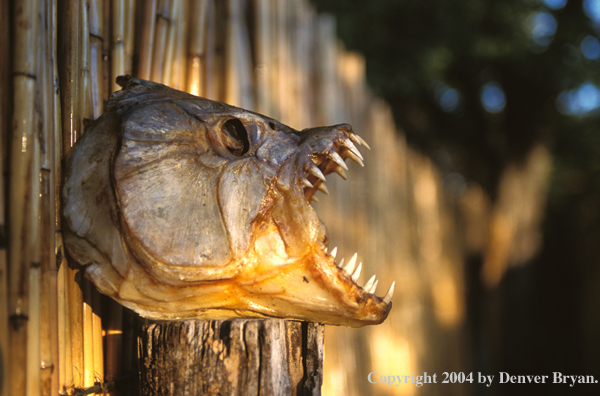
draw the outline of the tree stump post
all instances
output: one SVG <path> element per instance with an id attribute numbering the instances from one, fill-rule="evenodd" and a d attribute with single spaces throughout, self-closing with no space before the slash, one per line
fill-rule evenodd
<path id="1" fill-rule="evenodd" d="M 138 341 L 138 352 L 141 380 L 141 392 L 142 396 L 176 395 L 320 395 L 323 371 L 323 348 L 324 328 L 321 324 L 273 319 L 236 319 L 207 321 L 197 320 L 166 322 L 144 326 Z"/>

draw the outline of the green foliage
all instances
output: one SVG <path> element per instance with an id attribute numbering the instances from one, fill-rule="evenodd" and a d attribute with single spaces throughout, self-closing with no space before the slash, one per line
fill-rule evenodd
<path id="1" fill-rule="evenodd" d="M 597 72 L 600 62 L 585 59 L 578 47 L 587 34 L 594 34 L 593 26 L 583 11 L 582 2 L 570 0 L 563 9 L 551 10 L 538 0 L 313 0 L 319 10 L 335 14 L 338 22 L 338 32 L 348 49 L 362 52 L 367 60 L 367 78 L 375 93 L 384 97 L 392 106 L 397 123 L 402 127 L 411 143 L 430 154 L 443 170 L 460 172 L 481 184 L 494 196 L 499 175 L 507 163 L 521 160 L 536 141 L 559 141 L 566 127 L 582 130 L 596 120 L 594 116 L 573 122 L 573 116 L 565 116 L 558 112 L 555 102 L 561 91 L 574 88 L 586 81 L 600 81 Z M 557 31 L 548 38 L 549 45 L 534 43 L 531 32 L 532 20 L 540 11 L 552 15 L 556 21 Z M 506 107 L 498 113 L 491 113 L 482 108 L 481 88 L 489 81 L 498 82 L 505 94 Z M 458 104 L 450 110 L 442 108 L 435 89 L 440 86 L 455 89 L 459 97 Z M 563 155 L 578 155 L 574 152 Z"/>

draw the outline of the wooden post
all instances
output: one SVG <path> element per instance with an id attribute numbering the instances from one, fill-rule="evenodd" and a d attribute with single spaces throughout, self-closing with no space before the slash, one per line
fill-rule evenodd
<path id="1" fill-rule="evenodd" d="M 320 324 L 272 319 L 236 319 L 225 321 L 221 320 L 207 321 L 195 320 L 159 323 L 144 326 L 138 341 L 138 352 L 141 380 L 141 394 L 145 396 L 172 395 L 320 395 L 323 375 L 323 348 L 324 326 Z"/>

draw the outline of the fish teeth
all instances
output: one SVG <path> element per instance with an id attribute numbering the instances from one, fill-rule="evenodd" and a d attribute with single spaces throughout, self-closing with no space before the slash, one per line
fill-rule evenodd
<path id="1" fill-rule="evenodd" d="M 357 148 L 356 147 L 350 140 L 346 139 L 347 140 L 343 140 L 343 146 L 347 148 L 347 149 L 358 157 L 362 160 L 364 160 L 364 159 Z"/>
<path id="2" fill-rule="evenodd" d="M 384 297 L 383 300 L 386 304 L 389 304 L 391 301 L 394 293 L 395 285 L 395 280 L 390 287 L 388 291 Z"/>
<path id="3" fill-rule="evenodd" d="M 365 146 L 366 148 L 370 150 L 370 147 L 364 139 L 358 135 L 353 133 L 350 133 L 349 136 L 350 139 L 355 143 L 359 145 Z"/>
<path id="4" fill-rule="evenodd" d="M 354 271 L 357 257 L 357 253 L 355 253 L 351 258 L 348 263 L 344 268 L 345 271 L 350 274 Z"/>
<path id="5" fill-rule="evenodd" d="M 364 167 L 364 164 L 362 159 L 355 155 L 352 151 L 348 150 L 346 152 L 347 157 L 349 158 L 358 164 L 362 167 Z"/>
<path id="6" fill-rule="evenodd" d="M 307 179 L 305 179 L 303 178 L 301 182 L 303 186 L 310 188 L 313 188 L 313 184 Z"/>
<path id="7" fill-rule="evenodd" d="M 375 280 L 375 281 L 371 287 L 367 290 L 366 288 L 365 291 L 370 294 L 374 294 L 376 290 L 378 283 L 379 280 Z"/>
<path id="8" fill-rule="evenodd" d="M 342 260 L 337 264 L 339 268 L 343 268 L 344 260 L 344 258 L 342 258 Z"/>
<path id="9" fill-rule="evenodd" d="M 329 155 L 334 162 L 343 168 L 343 169 L 348 170 L 348 168 L 343 159 L 337 152 L 333 151 L 332 151 Z"/>
<path id="10" fill-rule="evenodd" d="M 366 292 L 370 293 L 369 290 L 373 287 L 375 280 L 376 282 L 376 277 L 374 274 L 365 284 L 363 287 L 363 290 L 368 291 Z"/>
<path id="11" fill-rule="evenodd" d="M 337 173 L 341 177 L 345 180 L 347 180 L 347 177 L 345 172 L 344 169 L 339 166 L 335 166 L 333 169 L 333 171 Z"/>
<path id="12" fill-rule="evenodd" d="M 357 281 L 360 275 L 362 268 L 362 262 L 360 262 L 358 266 L 354 272 L 352 273 L 351 278 L 354 283 Z"/>
<path id="13" fill-rule="evenodd" d="M 327 188 L 324 183 L 320 183 L 317 187 L 317 189 L 327 195 L 329 195 L 329 192 Z"/>
<path id="14" fill-rule="evenodd" d="M 319 201 L 319 199 L 314 195 L 312 195 L 309 200 L 309 202 L 314 202 L 318 203 Z"/>
<path id="15" fill-rule="evenodd" d="M 335 247 L 331 250 L 330 255 L 334 258 L 334 260 L 337 254 L 337 247 Z"/>
<path id="16" fill-rule="evenodd" d="M 321 171 L 315 164 L 311 162 L 308 167 L 310 169 L 308 169 L 310 173 L 319 179 L 323 181 L 326 181 L 325 177 Z"/>

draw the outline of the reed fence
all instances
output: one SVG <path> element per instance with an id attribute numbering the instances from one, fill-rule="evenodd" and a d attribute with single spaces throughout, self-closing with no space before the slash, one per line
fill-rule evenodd
<path id="1" fill-rule="evenodd" d="M 523 225 L 510 214 L 513 197 L 493 204 L 480 188 L 465 183 L 456 175 L 443 175 L 428 158 L 410 148 L 394 122 L 388 105 L 371 94 L 365 82 L 365 60 L 358 54 L 346 51 L 335 36 L 335 19 L 316 13 L 307 0 L 15 0 L 0 0 L 0 175 L 0 228 L 3 236 L 0 251 L 0 396 L 19 396 L 93 394 L 125 394 L 137 380 L 134 329 L 145 321 L 97 292 L 78 267 L 67 262 L 61 236 L 60 205 L 61 167 L 64 156 L 84 132 L 86 124 L 102 113 L 119 75 L 129 74 L 266 114 L 297 129 L 346 122 L 370 144 L 372 150 L 365 153 L 365 169 L 351 164 L 347 182 L 332 175 L 327 186 L 331 194 L 314 205 L 329 230 L 332 245 L 338 246 L 338 255 L 349 257 L 356 251 L 365 265 L 365 279 L 375 272 L 385 285 L 397 281 L 392 312 L 384 325 L 360 329 L 326 328 L 324 394 L 362 395 L 386 392 L 382 387 L 376 393 L 366 377 L 371 372 L 400 375 L 424 370 L 453 371 L 467 366 L 465 329 L 464 259 L 471 251 L 488 251 L 488 281 L 494 283 L 512 259 L 490 249 L 488 234 L 508 248 L 522 227 L 536 227 L 540 215 L 535 207 Z M 534 159 L 505 177 L 526 195 L 538 199 L 545 184 L 517 183 L 521 180 L 544 179 L 549 155 L 539 148 Z M 394 388 L 392 394 L 417 394 L 418 387 Z M 447 391 L 463 395 L 464 388 L 457 386 Z"/>

